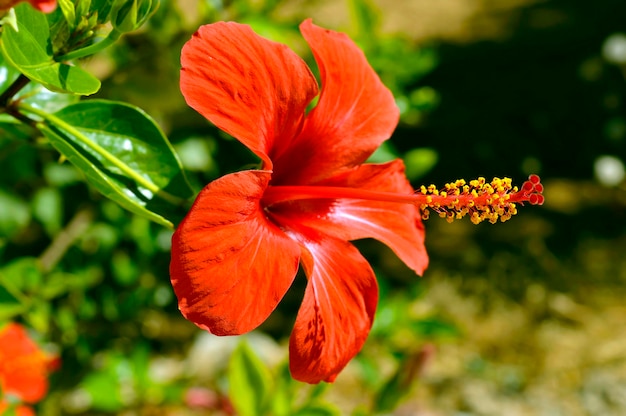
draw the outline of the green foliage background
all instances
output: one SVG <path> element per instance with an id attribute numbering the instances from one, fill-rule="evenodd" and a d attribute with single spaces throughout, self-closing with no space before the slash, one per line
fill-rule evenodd
<path id="1" fill-rule="evenodd" d="M 358 244 L 379 275 L 382 294 L 377 319 L 365 350 L 332 385 L 311 387 L 292 382 L 286 369 L 285 345 L 305 283 L 301 278 L 268 322 L 237 347 L 238 339 L 217 339 L 204 335 L 179 315 L 168 278 L 170 228 L 128 211 L 90 187 L 98 174 L 83 174 L 55 151 L 55 135 L 72 136 L 67 131 L 45 132 L 45 138 L 23 126 L 0 119 L 0 319 L 19 318 L 35 331 L 41 342 L 60 354 L 62 367 L 51 376 L 51 392 L 37 408 L 43 414 L 231 414 L 235 409 L 241 414 L 413 414 L 426 408 L 437 414 L 505 414 L 512 409 L 534 415 L 550 409 L 567 414 L 621 414 L 626 404 L 615 398 L 626 392 L 626 351 L 610 346 L 626 339 L 614 330 L 626 324 L 622 302 L 626 277 L 626 181 L 606 187 L 596 177 L 593 164 L 604 154 L 626 161 L 625 62 L 613 62 L 602 49 L 611 35 L 626 31 L 624 2 L 608 0 L 595 4 L 556 0 L 499 8 L 485 1 L 483 14 L 508 29 L 490 37 L 473 36 L 470 23 L 464 39 L 410 38 L 407 23 L 387 20 L 394 2 L 346 1 L 342 17 L 326 15 L 321 3 L 281 0 L 185 1 L 165 1 L 142 28 L 122 36 L 114 46 L 84 60 L 79 76 L 95 75 L 102 83 L 101 91 L 87 99 L 114 100 L 140 108 L 156 120 L 180 157 L 188 180 L 195 191 L 222 174 L 257 162 L 245 148 L 219 131 L 185 105 L 178 89 L 179 50 L 199 24 L 228 19 L 251 24 L 258 33 L 289 45 L 313 63 L 296 26 L 312 12 L 317 24 L 346 32 L 357 41 L 398 100 L 403 120 L 390 142 L 373 156 L 374 160 L 405 159 L 409 177 L 417 185 L 481 176 L 511 176 L 519 183 L 530 173 L 539 173 L 546 187 L 544 207 L 522 207 L 518 216 L 506 224 L 473 226 L 468 222 L 447 223 L 434 218 L 426 224 L 431 267 L 419 280 L 384 247 L 368 240 Z M 78 123 L 81 103 L 56 115 Z M 0 74 L 3 89 L 17 75 L 8 70 Z M 63 106 L 77 101 L 66 96 L 49 100 Z M 172 194 L 184 198 L 187 185 L 180 185 Z M 35 110 L 43 104 L 26 100 Z"/>

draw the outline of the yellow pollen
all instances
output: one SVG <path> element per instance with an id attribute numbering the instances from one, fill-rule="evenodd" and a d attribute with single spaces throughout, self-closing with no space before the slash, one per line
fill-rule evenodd
<path id="1" fill-rule="evenodd" d="M 445 218 L 448 222 L 468 216 L 473 223 L 477 224 L 483 221 L 494 223 L 499 220 L 503 222 L 508 220 L 517 213 L 516 203 L 511 202 L 511 196 L 519 193 L 518 186 L 512 186 L 511 178 L 493 178 L 492 182 L 487 182 L 483 176 L 468 182 L 461 179 L 445 184 L 440 192 L 435 185 L 421 186 L 419 192 L 426 196 L 426 203 L 420 204 L 421 215 L 423 220 L 429 218 L 429 208 L 434 209 L 441 218 Z M 536 193 L 541 194 L 542 188 L 537 177 L 533 182 L 524 183 L 524 198 L 529 196 L 525 193 L 534 186 L 538 186 Z M 517 196 L 515 201 L 528 201 Z"/>

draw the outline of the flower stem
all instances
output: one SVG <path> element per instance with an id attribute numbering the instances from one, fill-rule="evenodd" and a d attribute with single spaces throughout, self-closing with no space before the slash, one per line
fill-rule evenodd
<path id="1" fill-rule="evenodd" d="M 113 28 L 106 38 L 98 42 L 84 48 L 72 51 L 60 56 L 55 57 L 55 61 L 59 62 L 63 62 L 81 58 L 92 55 L 110 46 L 114 43 L 120 38 L 123 33 L 114 28 Z"/>

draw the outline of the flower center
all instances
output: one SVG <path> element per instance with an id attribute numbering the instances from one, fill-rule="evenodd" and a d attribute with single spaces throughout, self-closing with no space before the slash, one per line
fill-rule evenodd
<path id="1" fill-rule="evenodd" d="M 539 176 L 532 174 L 520 187 L 513 186 L 510 178 L 495 178 L 489 183 L 483 177 L 467 182 L 462 179 L 447 184 L 440 190 L 433 185 L 423 186 L 412 194 L 372 191 L 364 189 L 326 186 L 271 186 L 266 189 L 263 199 L 264 206 L 268 208 L 275 204 L 291 201 L 314 199 L 354 199 L 417 205 L 424 219 L 428 219 L 431 209 L 449 222 L 468 216 L 475 225 L 487 219 L 491 223 L 508 220 L 517 213 L 517 204 L 542 205 L 544 201 L 543 188 Z"/>

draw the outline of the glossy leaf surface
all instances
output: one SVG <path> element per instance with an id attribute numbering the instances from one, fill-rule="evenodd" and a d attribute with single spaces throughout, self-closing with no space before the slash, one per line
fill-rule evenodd
<path id="1" fill-rule="evenodd" d="M 169 227 L 176 221 L 176 205 L 183 204 L 193 193 L 185 178 L 180 162 L 169 142 L 155 122 L 143 111 L 131 105 L 103 100 L 92 100 L 78 103 L 67 107 L 52 116 L 36 114 L 45 118 L 38 126 L 55 148 L 83 172 L 90 183 L 106 196 L 133 212 Z"/>
<path id="2" fill-rule="evenodd" d="M 16 96 L 16 98 L 47 112 L 55 112 L 68 105 L 77 102 L 79 97 L 75 95 L 52 92 L 39 84 L 31 82 L 22 89 Z M 7 90 L 12 83 L 19 77 L 20 72 L 12 66 L 7 63 L 2 55 L 0 55 L 0 93 Z M 0 114 L 0 122 L 4 122 L 17 123 L 16 119 L 6 114 Z"/>
<path id="3" fill-rule="evenodd" d="M 53 51 L 48 22 L 45 15 L 36 11 L 25 2 L 14 8 L 17 20 L 17 30 L 9 26 L 5 27 L 2 36 L 1 49 L 5 59 L 22 73 L 32 80 L 40 83 L 50 90 L 71 93 L 79 95 L 89 95 L 98 91 L 100 87 L 100 81 L 89 73 L 77 67 L 55 61 Z"/>

